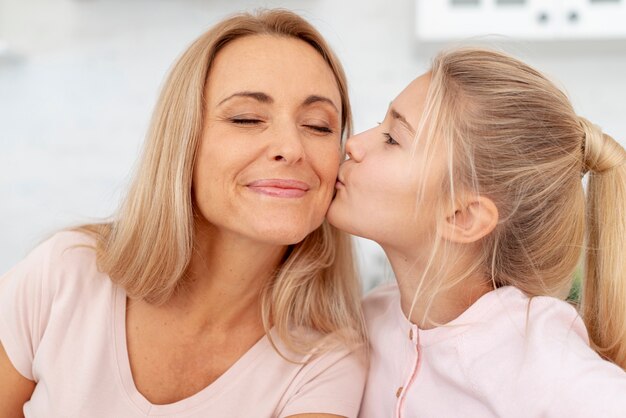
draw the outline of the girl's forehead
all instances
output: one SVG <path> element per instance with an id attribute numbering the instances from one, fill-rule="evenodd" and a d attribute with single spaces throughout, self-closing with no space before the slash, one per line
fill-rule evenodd
<path id="1" fill-rule="evenodd" d="M 424 110 L 431 79 L 430 72 L 428 72 L 415 79 L 395 98 L 391 104 L 390 109 L 403 116 L 404 120 L 409 123 L 413 128 L 417 127 L 421 119 Z"/>

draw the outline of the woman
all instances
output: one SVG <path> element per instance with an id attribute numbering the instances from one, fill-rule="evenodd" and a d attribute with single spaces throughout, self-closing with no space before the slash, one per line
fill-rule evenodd
<path id="1" fill-rule="evenodd" d="M 365 299 L 364 306 L 371 347 L 371 365 L 360 416 L 365 417 L 621 417 L 626 416 L 626 318 L 626 153 L 620 145 L 594 125 L 576 115 L 566 96 L 536 70 L 504 54 L 478 49 L 459 49 L 438 55 L 430 71 L 413 81 L 392 103 L 382 124 L 347 140 L 348 159 L 340 169 L 337 193 L 328 214 L 329 222 L 343 230 L 377 241 L 387 253 L 398 283 L 382 286 Z M 565 299 L 583 248 L 587 259 L 581 317 Z M 590 172 L 586 203 L 581 177 Z"/>
<path id="2" fill-rule="evenodd" d="M 0 417 L 35 416 L 142 417 L 156 415 L 193 417 L 356 416 L 366 376 L 358 348 L 364 339 L 357 282 L 348 238 L 324 222 L 342 155 L 341 140 L 350 130 L 351 120 L 344 71 L 319 33 L 307 22 L 288 11 L 267 11 L 228 18 L 196 40 L 173 67 L 155 110 L 143 157 L 131 188 L 118 215 L 111 222 L 56 234 L 1 279 L 0 299 Z"/>

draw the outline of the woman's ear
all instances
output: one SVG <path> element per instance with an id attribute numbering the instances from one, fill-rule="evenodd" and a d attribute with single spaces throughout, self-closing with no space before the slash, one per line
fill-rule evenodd
<path id="1" fill-rule="evenodd" d="M 447 214 L 444 223 L 442 234 L 444 238 L 452 242 L 461 243 L 470 243 L 475 242 L 487 235 L 494 229 L 498 222 L 499 218 L 498 210 L 492 200 L 483 196 L 470 196 L 469 198 L 462 201 Z"/>

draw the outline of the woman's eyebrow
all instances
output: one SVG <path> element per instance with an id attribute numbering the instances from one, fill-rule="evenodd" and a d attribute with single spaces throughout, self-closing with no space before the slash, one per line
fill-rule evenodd
<path id="1" fill-rule="evenodd" d="M 317 95 L 310 95 L 304 100 L 303 105 L 303 106 L 307 106 L 318 102 L 328 103 L 329 104 L 338 112 L 340 111 L 332 100 L 326 97 Z"/>
<path id="2" fill-rule="evenodd" d="M 390 111 L 392 118 L 393 118 L 399 121 L 403 124 L 404 124 L 407 129 L 413 134 L 415 134 L 415 130 L 407 120 L 405 117 L 395 110 L 395 109 L 391 108 Z"/>
<path id="3" fill-rule="evenodd" d="M 266 103 L 270 104 L 274 102 L 273 98 L 265 93 L 261 92 L 249 91 L 244 91 L 242 92 L 237 92 L 227 97 L 218 103 L 218 106 L 234 98 L 238 97 L 251 98 L 258 101 L 262 103 Z M 338 113 L 339 110 L 334 102 L 330 99 L 326 97 L 317 95 L 310 95 L 303 101 L 303 106 L 307 106 L 318 102 L 329 103 Z"/>
<path id="4" fill-rule="evenodd" d="M 229 96 L 218 103 L 218 107 L 219 106 L 231 99 L 238 97 L 251 98 L 256 100 L 262 103 L 266 103 L 270 104 L 274 102 L 274 99 L 268 95 L 262 92 L 246 91 L 242 92 L 237 92 Z"/>

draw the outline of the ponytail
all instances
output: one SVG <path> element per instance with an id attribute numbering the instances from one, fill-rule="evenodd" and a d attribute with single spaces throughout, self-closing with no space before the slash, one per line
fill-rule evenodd
<path id="1" fill-rule="evenodd" d="M 582 316 L 587 326 L 592 346 L 603 356 L 626 370 L 626 151 L 611 137 L 582 117 L 580 122 L 585 134 L 583 141 L 583 174 L 588 171 L 589 175 L 587 196 L 585 272 L 581 305 Z"/>

